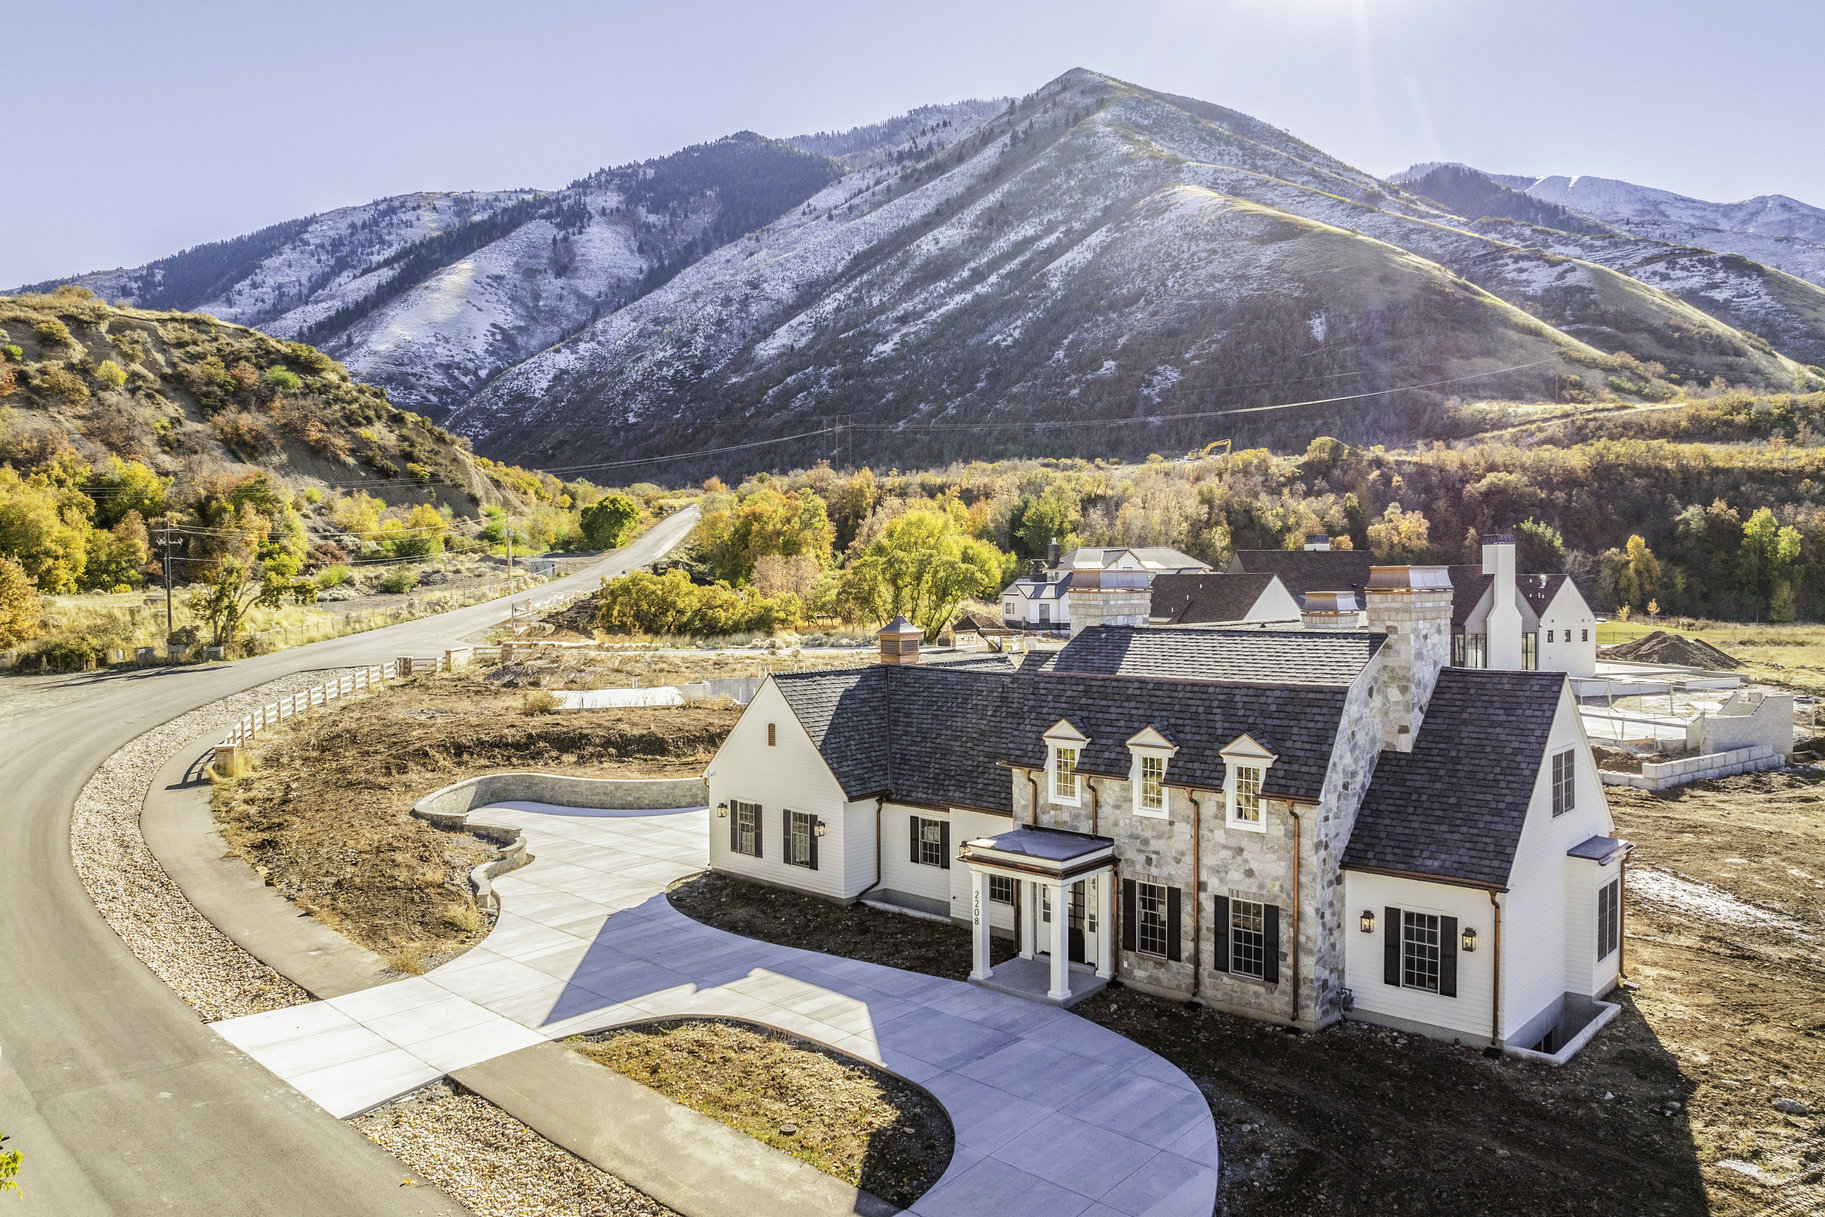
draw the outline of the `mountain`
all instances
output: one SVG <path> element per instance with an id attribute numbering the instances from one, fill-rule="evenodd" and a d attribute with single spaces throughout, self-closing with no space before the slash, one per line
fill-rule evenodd
<path id="1" fill-rule="evenodd" d="M 1673 378 L 1792 388 L 1803 369 L 1682 300 L 1605 266 L 1542 248 L 1551 231 L 1504 220 L 1486 227 L 1345 164 L 1255 118 L 1075 69 L 949 146 L 889 158 L 837 181 L 774 223 L 700 260 L 671 282 L 498 377 L 449 420 L 480 447 L 526 461 L 563 464 L 759 442 L 843 422 L 844 455 L 910 462 L 1018 450 L 1147 453 L 1227 434 L 1295 436 L 1322 425 L 1374 436 L 1425 434 L 1428 407 L 1454 394 L 1582 399 L 1625 384 L 1609 352 L 1661 363 Z M 1148 422 L 1159 417 L 1343 395 L 1413 384 L 1430 390 L 1257 417 Z M 835 441 L 822 435 L 754 457 L 785 464 L 831 451 Z"/>
<path id="2" fill-rule="evenodd" d="M 473 456 L 466 444 L 420 416 L 393 407 L 380 389 L 353 380 L 344 367 L 312 347 L 197 314 L 110 306 L 79 287 L 67 285 L 49 294 L 0 295 L 0 461 L 32 468 L 67 445 L 94 465 L 111 456 L 138 460 L 191 488 L 204 476 L 265 470 L 299 494 L 313 486 L 366 491 L 395 504 L 436 501 L 473 516 L 481 505 L 521 506 L 529 475 Z"/>
<path id="3" fill-rule="evenodd" d="M 584 177 L 561 190 L 404 196 L 301 220 L 83 282 L 114 298 L 208 311 L 320 345 L 397 402 L 473 437 L 480 450 L 563 466 L 727 447 L 782 465 L 826 455 L 896 461 L 1015 451 L 1145 454 L 1228 434 L 1296 443 L 1320 427 L 1370 440 L 1428 437 L 1452 396 L 1578 402 L 1609 396 L 1662 398 L 1691 383 L 1785 390 L 1811 383 L 1803 364 L 1825 365 L 1825 288 L 1728 248 L 1728 241 L 1774 243 L 1791 261 L 1809 240 L 1775 232 L 1730 231 L 1711 244 L 1640 233 L 1509 179 L 1458 166 L 1422 166 L 1384 182 L 1248 115 L 1076 69 L 1025 98 L 922 108 L 874 125 L 774 140 L 748 133 Z M 1261 408 L 1334 397 L 1289 411 Z"/>

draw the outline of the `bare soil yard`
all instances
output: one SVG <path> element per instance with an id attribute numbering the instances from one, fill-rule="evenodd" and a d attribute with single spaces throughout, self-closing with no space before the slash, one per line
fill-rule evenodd
<path id="1" fill-rule="evenodd" d="M 619 1029 L 569 1040 L 580 1053 L 704 1114 L 898 1206 L 907 1207 L 935 1183 L 947 1167 L 953 1152 L 953 1131 L 941 1106 L 922 1090 L 890 1074 L 810 1042 L 778 1032 L 720 1020 L 687 1020 Z"/>
<path id="2" fill-rule="evenodd" d="M 251 774 L 215 787 L 215 816 L 231 848 L 302 909 L 408 972 L 420 971 L 474 945 L 488 930 L 487 916 L 473 902 L 468 870 L 493 855 L 493 847 L 467 834 L 442 831 L 408 814 L 413 801 L 434 789 L 469 776 L 513 770 L 546 770 L 581 776 L 668 777 L 700 773 L 736 719 L 736 710 L 704 705 L 528 713 L 522 692 L 504 690 L 475 675 L 459 673 L 420 678 L 365 698 L 300 716 L 257 738 Z"/>
<path id="3" fill-rule="evenodd" d="M 1621 835 L 1637 843 L 1628 883 L 1627 968 L 1640 990 L 1622 993 L 1623 1014 L 1563 1069 L 1485 1057 L 1478 1051 L 1351 1023 L 1308 1036 L 1111 986 L 1076 1011 L 1144 1044 L 1182 1067 L 1204 1089 L 1224 1144 L 1220 1211 L 1245 1217 L 1409 1213 L 1491 1214 L 1622 1213 L 1772 1217 L 1825 1212 L 1825 1044 L 1825 773 L 1796 769 L 1697 784 L 1663 796 L 1610 789 Z M 712 875 L 674 890 L 674 904 L 702 921 L 768 940 L 954 977 L 968 974 L 968 934 L 870 909 L 845 908 Z"/>

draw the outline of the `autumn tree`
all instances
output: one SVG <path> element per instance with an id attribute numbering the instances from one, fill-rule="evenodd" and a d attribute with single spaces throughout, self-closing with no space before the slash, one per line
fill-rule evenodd
<path id="1" fill-rule="evenodd" d="M 966 514 L 955 504 L 947 512 L 919 507 L 889 522 L 843 572 L 838 591 L 839 602 L 857 619 L 882 622 L 903 614 L 931 637 L 946 625 L 964 599 L 993 597 L 1000 591 L 1003 568 L 1002 555 L 993 545 L 968 535 Z"/>
<path id="2" fill-rule="evenodd" d="M 18 560 L 8 557 L 0 557 L 0 646 L 6 646 L 35 637 L 39 631 L 41 613 L 37 587 Z"/>
<path id="3" fill-rule="evenodd" d="M 580 523 L 583 532 L 592 548 L 600 550 L 616 549 L 624 545 L 640 517 L 641 509 L 635 501 L 623 495 L 611 494 L 582 509 Z"/>
<path id="4" fill-rule="evenodd" d="M 1802 537 L 1792 526 L 1781 526 L 1769 508 L 1763 507 L 1756 510 L 1744 524 L 1739 553 L 1740 577 L 1744 590 L 1758 602 L 1772 605 L 1776 594 L 1785 588 L 1783 596 L 1786 620 L 1792 620 L 1793 585 L 1797 582 L 1802 548 Z"/>
<path id="5" fill-rule="evenodd" d="M 1598 592 L 1600 597 L 1618 608 L 1640 606 L 1659 590 L 1662 578 L 1662 565 L 1642 537 L 1637 534 L 1629 536 L 1625 550 L 1609 549 L 1598 558 Z"/>
<path id="6" fill-rule="evenodd" d="M 1430 548 L 1429 533 L 1429 521 L 1419 511 L 1405 511 L 1398 502 L 1390 504 L 1379 520 L 1368 525 L 1366 530 L 1369 547 L 1379 558 L 1391 563 L 1401 563 L 1415 560 Z"/>

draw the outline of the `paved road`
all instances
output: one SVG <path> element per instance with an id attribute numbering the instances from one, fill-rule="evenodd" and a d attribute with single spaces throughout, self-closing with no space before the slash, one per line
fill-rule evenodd
<path id="1" fill-rule="evenodd" d="M 506 618 L 506 600 L 227 665 L 0 680 L 0 1125 L 23 1154 L 22 1199 L 5 1198 L 10 1213 L 63 1216 L 172 1214 L 349 1216 L 460 1213 L 465 1211 L 434 1189 L 403 1186 L 399 1163 L 225 1043 L 130 953 L 94 910 L 69 861 L 68 832 L 74 797 L 101 762 L 132 738 L 182 713 L 293 671 L 366 663 L 452 645 Z M 695 522 L 695 510 L 662 522 L 630 547 L 579 573 L 540 587 L 539 596 L 592 586 L 598 578 L 646 564 L 677 543 Z"/>

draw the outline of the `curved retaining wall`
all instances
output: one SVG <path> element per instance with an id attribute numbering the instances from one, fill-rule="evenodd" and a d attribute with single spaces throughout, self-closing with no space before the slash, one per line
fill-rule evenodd
<path id="1" fill-rule="evenodd" d="M 445 829 L 466 831 L 503 846 L 499 857 L 472 869 L 470 878 L 479 903 L 488 908 L 499 908 L 490 880 L 530 862 L 525 841 L 518 828 L 469 821 L 471 811 L 503 802 L 534 802 L 566 807 L 612 810 L 652 810 L 706 806 L 707 782 L 703 777 L 659 779 L 586 778 L 530 772 L 509 772 L 466 779 L 427 794 L 413 804 L 412 814 Z"/>

